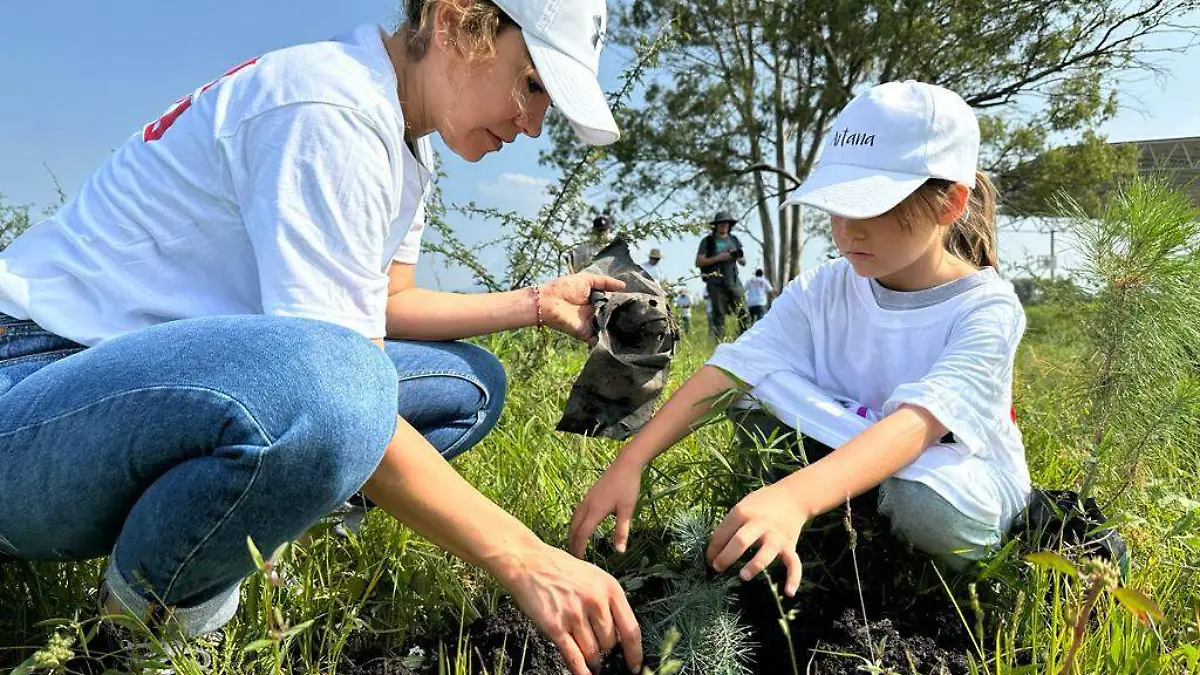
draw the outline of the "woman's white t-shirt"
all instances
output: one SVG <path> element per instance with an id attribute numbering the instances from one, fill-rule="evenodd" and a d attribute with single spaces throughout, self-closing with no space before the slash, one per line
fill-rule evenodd
<path id="1" fill-rule="evenodd" d="M 427 138 L 416 143 L 417 157 L 406 144 L 394 68 L 384 47 L 382 28 L 368 24 L 339 39 L 277 50 L 240 66 L 181 101 L 122 145 L 57 214 L 31 228 L 0 254 L 0 312 L 35 321 L 47 330 L 89 346 L 164 321 L 225 314 L 270 314 L 310 318 L 340 324 L 371 338 L 383 337 L 390 262 L 416 263 L 419 253 L 432 152 Z"/>
<path id="2" fill-rule="evenodd" d="M 1015 354 L 1025 327 L 1025 316 L 1011 285 L 990 269 L 981 271 L 985 282 L 935 305 L 913 309 L 889 310 L 879 307 L 867 278 L 857 275 L 847 260 L 839 259 L 809 271 L 787 285 L 766 316 L 733 343 L 720 345 L 709 362 L 746 382 L 769 405 L 776 401 L 799 418 L 782 420 L 803 430 L 807 414 L 823 416 L 833 401 L 856 401 L 873 420 L 885 417 L 905 403 L 928 409 L 953 435 L 954 442 L 934 444 L 895 477 L 925 483 L 970 518 L 1007 527 L 1028 501 L 1030 482 L 1020 433 L 1010 415 Z M 800 398 L 811 402 L 797 407 Z"/>

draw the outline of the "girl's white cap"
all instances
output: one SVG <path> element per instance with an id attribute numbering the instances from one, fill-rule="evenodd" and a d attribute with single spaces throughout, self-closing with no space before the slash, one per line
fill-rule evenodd
<path id="1" fill-rule="evenodd" d="M 784 205 L 803 204 L 846 218 L 861 219 L 879 216 L 892 209 L 931 178 L 944 179 L 974 188 L 980 141 L 978 121 L 970 107 L 956 93 L 941 87 L 910 80 L 878 85 L 854 98 L 836 118 L 824 142 L 818 163 L 803 183 L 785 199 Z"/>
<path id="2" fill-rule="evenodd" d="M 521 27 L 526 45 L 539 75 L 555 107 L 567 117 L 580 140 L 591 145 L 608 145 L 619 139 L 620 134 L 598 79 L 599 58 L 607 30 L 606 0 L 492 0 Z"/>

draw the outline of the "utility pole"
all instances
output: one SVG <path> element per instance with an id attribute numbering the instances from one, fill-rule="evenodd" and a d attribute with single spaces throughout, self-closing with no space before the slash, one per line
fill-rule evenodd
<path id="1" fill-rule="evenodd" d="M 1051 226 L 1050 233 L 1050 277 L 1052 281 L 1055 279 L 1055 273 L 1057 261 L 1056 261 L 1055 238 L 1056 230 L 1054 226 Z"/>

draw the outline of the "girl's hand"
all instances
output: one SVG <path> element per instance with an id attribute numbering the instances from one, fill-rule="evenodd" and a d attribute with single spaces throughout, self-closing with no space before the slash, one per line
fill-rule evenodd
<path id="1" fill-rule="evenodd" d="M 615 514 L 616 520 L 614 535 L 614 544 L 617 552 L 622 553 L 626 550 L 633 511 L 639 495 L 642 472 L 642 467 L 630 462 L 624 463 L 617 459 L 590 490 L 575 510 L 570 526 L 568 542 L 571 553 L 582 558 L 586 550 L 588 540 L 601 521 L 611 514 Z"/>
<path id="2" fill-rule="evenodd" d="M 585 342 L 590 342 L 594 336 L 593 325 L 594 309 L 589 300 L 592 290 L 609 291 L 619 291 L 625 289 L 625 283 L 614 278 L 590 273 L 576 273 L 555 279 L 541 286 L 540 295 L 542 324 Z"/>
<path id="3" fill-rule="evenodd" d="M 789 598 L 796 593 L 801 580 L 802 566 L 796 551 L 799 534 L 808 518 L 786 486 L 777 483 L 757 490 L 741 500 L 714 531 L 706 553 L 708 559 L 717 572 L 723 572 L 739 559 L 753 545 L 758 551 L 742 569 L 739 576 L 744 581 L 748 581 L 761 572 L 778 556 L 788 569 L 784 591 Z"/>

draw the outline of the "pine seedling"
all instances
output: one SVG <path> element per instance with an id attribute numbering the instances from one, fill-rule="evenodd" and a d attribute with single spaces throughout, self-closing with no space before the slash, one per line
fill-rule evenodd
<path id="1" fill-rule="evenodd" d="M 688 570 L 699 569 L 703 570 L 705 563 L 705 550 L 713 528 L 712 521 L 698 510 L 693 509 L 676 515 L 668 526 L 670 552 L 673 558 L 677 560 Z"/>
<path id="2" fill-rule="evenodd" d="M 679 570 L 666 580 L 666 592 L 662 597 L 645 604 L 642 618 L 649 645 L 662 645 L 674 630 L 679 634 L 672 650 L 672 658 L 678 665 L 679 675 L 747 675 L 751 672 L 748 667 L 755 646 L 748 628 L 733 608 L 733 590 L 739 582 L 736 578 L 728 575 L 708 577 L 704 553 L 712 528 L 711 520 L 697 510 L 680 513 L 669 526 L 671 552 L 678 562 Z"/>
<path id="3" fill-rule="evenodd" d="M 1187 385 L 1200 358 L 1196 345 L 1200 343 L 1200 288 L 1194 281 L 1200 277 L 1200 212 L 1181 191 L 1172 190 L 1165 181 L 1139 178 L 1111 193 L 1097 217 L 1089 217 L 1079 205 L 1067 200 L 1064 210 L 1074 223 L 1072 233 L 1084 261 L 1077 277 L 1083 289 L 1093 292 L 1080 309 L 1082 333 L 1088 343 L 1091 363 L 1076 393 L 1088 414 L 1085 421 L 1092 454 L 1081 493 L 1088 497 L 1102 470 L 1109 468 L 1122 474 L 1109 476 L 1113 485 L 1130 484 L 1144 451 L 1155 443 L 1192 430 L 1200 420 L 1182 413 L 1193 407 L 1183 404 L 1195 396 L 1195 388 Z"/>

